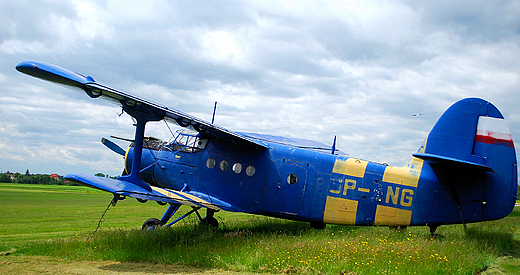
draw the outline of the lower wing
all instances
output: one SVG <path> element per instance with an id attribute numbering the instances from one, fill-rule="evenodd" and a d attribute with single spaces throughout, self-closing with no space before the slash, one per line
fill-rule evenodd
<path id="1" fill-rule="evenodd" d="M 217 210 L 223 209 L 225 210 L 231 208 L 230 204 L 206 195 L 202 198 L 186 192 L 179 191 L 156 187 L 151 187 L 151 191 L 145 189 L 135 184 L 126 181 L 83 174 L 69 174 L 64 177 L 64 179 L 83 185 L 84 185 L 105 191 L 121 196 L 126 196 L 144 200 L 149 200 L 178 204 L 188 205 L 194 207 L 202 207 Z"/>

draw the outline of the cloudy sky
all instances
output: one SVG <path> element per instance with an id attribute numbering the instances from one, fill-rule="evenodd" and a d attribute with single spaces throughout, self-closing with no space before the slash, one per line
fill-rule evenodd
<path id="1" fill-rule="evenodd" d="M 311 139 L 331 145 L 336 134 L 339 149 L 351 156 L 396 165 L 407 164 L 443 111 L 456 101 L 466 97 L 481 97 L 494 103 L 507 119 L 514 139 L 520 141 L 520 1 L 512 1 L 170 1 L 164 0 L 132 1 L 104 1 L 19 0 L 0 2 L 0 171 L 67 174 L 72 172 L 118 174 L 122 171 L 122 158 L 104 147 L 99 139 L 112 135 L 133 138 L 132 120 L 115 105 L 21 74 L 14 69 L 23 60 L 45 61 L 93 77 L 98 81 L 210 121 L 214 102 L 218 101 L 216 123 L 228 129 Z M 166 123 L 149 124 L 146 134 L 168 140 L 171 135 Z M 127 142 L 117 142 L 126 149 Z"/>

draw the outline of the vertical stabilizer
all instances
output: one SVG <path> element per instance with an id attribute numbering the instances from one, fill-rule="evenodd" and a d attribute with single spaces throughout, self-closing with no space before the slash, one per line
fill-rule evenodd
<path id="1" fill-rule="evenodd" d="M 459 101 L 452 105 L 441 117 L 431 131 L 421 151 L 413 155 L 427 161 L 432 167 L 441 183 L 453 197 L 461 209 L 482 205 L 482 217 L 478 220 L 492 220 L 504 217 L 512 211 L 515 203 L 517 188 L 517 160 L 513 140 L 506 122 L 499 110 L 491 103 L 482 99 L 474 98 L 468 98 Z M 468 197 L 472 198 L 470 203 L 465 201 Z"/>

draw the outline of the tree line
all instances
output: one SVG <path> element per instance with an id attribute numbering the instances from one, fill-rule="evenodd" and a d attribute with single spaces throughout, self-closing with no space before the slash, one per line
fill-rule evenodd
<path id="1" fill-rule="evenodd" d="M 0 173 L 0 182 L 5 183 L 11 183 L 32 184 L 56 185 L 78 185 L 67 181 L 64 181 L 62 176 L 59 176 L 55 174 L 50 175 L 48 174 L 31 174 L 28 169 L 25 174 L 19 173 L 20 172 L 13 173 L 8 171 L 4 173 Z"/>
<path id="2" fill-rule="evenodd" d="M 55 185 L 59 185 L 80 186 L 77 184 L 64 180 L 62 176 L 55 174 L 50 175 L 48 174 L 31 174 L 28 168 L 24 174 L 18 172 L 14 173 L 8 171 L 4 173 L 0 173 L 0 183 L 10 183 L 33 184 Z M 104 177 L 110 177 L 102 173 L 96 173 L 95 176 Z M 117 179 L 118 177 L 116 176 L 111 178 Z"/>

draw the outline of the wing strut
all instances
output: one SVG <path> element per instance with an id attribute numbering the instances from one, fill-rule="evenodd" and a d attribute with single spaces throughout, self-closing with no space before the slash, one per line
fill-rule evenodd
<path id="1" fill-rule="evenodd" d="M 121 101 L 124 111 L 136 119 L 137 123 L 136 126 L 134 148 L 131 171 L 129 175 L 122 176 L 117 179 L 128 182 L 133 183 L 151 192 L 152 190 L 150 186 L 146 182 L 142 181 L 139 175 L 140 173 L 141 161 L 146 123 L 150 121 L 159 121 L 163 119 L 165 115 L 165 113 L 159 110 L 155 110 L 145 109 L 140 108 L 139 104 L 132 106 L 128 104 L 124 101 Z"/>

